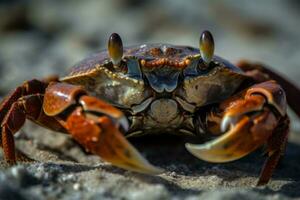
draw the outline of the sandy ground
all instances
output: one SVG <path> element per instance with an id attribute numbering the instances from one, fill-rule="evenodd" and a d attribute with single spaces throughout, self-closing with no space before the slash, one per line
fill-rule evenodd
<path id="1" fill-rule="evenodd" d="M 11 168 L 1 161 L 0 184 L 0 199 L 15 198 L 19 195 L 26 199 L 56 198 L 61 199 L 111 199 L 193 199 L 201 198 L 210 199 L 242 199 L 262 199 L 267 198 L 271 199 L 296 198 L 300 196 L 300 170 L 299 159 L 300 147 L 298 143 L 290 142 L 285 156 L 277 170 L 271 182 L 265 187 L 254 187 L 264 159 L 259 151 L 238 161 L 225 164 L 210 164 L 199 160 L 190 155 L 184 148 L 184 139 L 177 137 L 154 137 L 139 139 L 132 141 L 149 161 L 165 170 L 163 174 L 156 176 L 149 176 L 118 169 L 106 163 L 101 162 L 97 156 L 87 154 L 67 136 L 49 131 L 28 123 L 17 137 L 17 146 L 37 161 L 30 163 L 21 163 L 17 166 Z"/>
<path id="2" fill-rule="evenodd" d="M 78 2 L 67 0 L 63 1 L 30 1 L 26 4 L 18 2 L 0 4 L 0 93 L 2 97 L 25 80 L 35 77 L 41 77 L 51 74 L 65 74 L 70 66 L 92 52 L 105 48 L 107 38 L 111 32 L 120 32 L 126 45 L 154 42 L 161 42 L 197 46 L 200 31 L 210 29 L 215 37 L 216 53 L 234 62 L 242 58 L 264 62 L 297 83 L 300 77 L 299 64 L 300 50 L 299 5 L 297 1 L 259 1 L 242 1 L 238 4 L 233 1 L 192 1 L 185 3 L 178 1 L 146 1 L 142 3 L 134 0 L 118 1 L 90 1 Z M 300 120 L 292 114 L 292 128 L 286 153 L 271 181 L 266 187 L 254 187 L 264 160 L 260 150 L 238 161 L 224 164 L 212 164 L 197 160 L 184 149 L 185 138 L 176 137 L 156 137 L 136 139 L 132 142 L 151 163 L 164 169 L 164 173 L 157 176 L 148 176 L 118 169 L 100 161 L 97 156 L 88 155 L 68 136 L 41 128 L 29 122 L 16 136 L 17 147 L 37 161 L 30 163 L 21 163 L 13 167 L 7 166 L 0 155 L 0 199 L 171 199 L 300 199 Z"/>

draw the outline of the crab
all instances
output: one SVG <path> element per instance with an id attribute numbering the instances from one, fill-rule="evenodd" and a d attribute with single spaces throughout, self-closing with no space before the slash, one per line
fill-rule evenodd
<path id="1" fill-rule="evenodd" d="M 206 139 L 202 144 L 186 144 L 187 150 L 198 158 L 209 162 L 222 163 L 237 160 L 249 154 L 258 148 L 264 146 L 267 157 L 259 178 L 257 185 L 267 184 L 271 177 L 275 168 L 284 152 L 287 142 L 289 126 L 289 118 L 287 114 L 287 101 L 300 114 L 300 108 L 294 98 L 293 90 L 300 91 L 287 80 L 260 64 L 243 61 L 235 65 L 218 56 L 214 55 L 214 40 L 212 35 L 209 31 L 205 31 L 200 35 L 199 49 L 187 46 L 178 46 L 166 44 L 146 44 L 124 48 L 120 36 L 114 32 L 109 38 L 107 50 L 94 54 L 75 65 L 67 76 L 61 78 L 37 79 L 27 81 L 10 93 L 2 102 L 0 106 L 0 144 L 3 149 L 6 162 L 12 165 L 21 160 L 27 158 L 22 151 L 15 149 L 14 140 L 14 135 L 22 126 L 27 119 L 54 131 L 71 134 L 73 138 L 89 152 L 98 155 L 101 159 L 121 168 L 148 174 L 160 174 L 162 170 L 149 163 L 126 138 L 151 134 L 171 134 L 190 135 Z"/>

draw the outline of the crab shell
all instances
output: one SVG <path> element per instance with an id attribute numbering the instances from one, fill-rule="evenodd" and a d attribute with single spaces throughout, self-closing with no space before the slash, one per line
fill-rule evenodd
<path id="1" fill-rule="evenodd" d="M 210 64 L 206 65 L 200 55 L 198 49 L 187 46 L 177 46 L 165 44 L 149 44 L 147 45 L 135 46 L 124 49 L 124 55 L 120 65 L 116 66 L 112 63 L 107 51 L 103 51 L 95 54 L 85 59 L 74 66 L 69 75 L 61 79 L 61 81 L 77 85 L 82 85 L 90 94 L 106 101 L 124 112 L 131 123 L 131 127 L 127 134 L 130 135 L 137 135 L 150 132 L 155 133 L 168 132 L 173 133 L 184 132 L 182 133 L 195 134 L 195 128 L 193 120 L 195 112 L 204 106 L 219 102 L 226 99 L 234 93 L 244 80 L 248 78 L 240 69 L 227 61 L 215 55 Z"/>
<path id="2" fill-rule="evenodd" d="M 11 164 L 15 164 L 18 158 L 23 160 L 24 156 L 15 150 L 13 134 L 23 126 L 26 118 L 50 129 L 69 134 L 88 151 L 100 156 L 104 160 L 124 169 L 150 174 L 160 174 L 162 170 L 152 165 L 129 143 L 125 137 L 151 133 L 160 133 L 197 134 L 208 133 L 201 138 L 208 139 L 214 136 L 220 136 L 202 144 L 186 144 L 187 150 L 195 156 L 203 160 L 219 163 L 233 161 L 245 156 L 261 146 L 266 146 L 267 158 L 263 168 L 257 185 L 263 185 L 269 181 L 280 158 L 283 154 L 287 141 L 289 126 L 289 119 L 286 113 L 287 102 L 285 92 L 281 86 L 283 84 L 291 99 L 299 99 L 300 90 L 288 81 L 263 66 L 249 63 L 241 63 L 236 67 L 220 57 L 214 56 L 214 41 L 210 31 L 204 31 L 201 35 L 199 42 L 199 50 L 191 47 L 162 44 L 143 45 L 124 49 L 120 36 L 114 32 L 110 37 L 108 43 L 108 52 L 104 51 L 91 56 L 73 67 L 70 74 L 60 80 L 54 77 L 42 81 L 35 79 L 27 81 L 17 88 L 0 103 L 0 145 L 4 151 L 5 160 Z M 288 101 L 300 117 L 300 107 L 296 101 Z"/>

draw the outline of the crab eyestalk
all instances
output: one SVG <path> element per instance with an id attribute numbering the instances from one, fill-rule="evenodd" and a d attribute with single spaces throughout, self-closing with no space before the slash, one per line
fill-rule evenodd
<path id="1" fill-rule="evenodd" d="M 121 38 L 117 33 L 112 33 L 110 37 L 109 36 L 108 45 L 108 52 L 112 62 L 114 66 L 119 66 L 122 59 L 123 53 L 123 46 Z"/>
<path id="2" fill-rule="evenodd" d="M 205 64 L 208 65 L 211 61 L 213 57 L 214 53 L 214 40 L 212 35 L 209 31 L 205 31 L 201 33 L 199 44 L 200 54 Z"/>

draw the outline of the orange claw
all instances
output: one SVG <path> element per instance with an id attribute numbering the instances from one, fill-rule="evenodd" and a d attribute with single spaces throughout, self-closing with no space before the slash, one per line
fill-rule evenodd
<path id="1" fill-rule="evenodd" d="M 220 109 L 225 109 L 224 111 L 223 118 L 220 124 L 221 130 L 224 134 L 217 138 L 204 144 L 197 145 L 191 144 L 186 144 L 187 149 L 194 155 L 199 158 L 207 161 L 221 163 L 236 160 L 245 156 L 264 144 L 267 144 L 267 153 L 268 157 L 263 168 L 257 185 L 262 185 L 268 182 L 282 154 L 283 154 L 285 145 L 286 145 L 289 122 L 286 115 L 285 96 L 281 87 L 273 81 L 263 82 L 263 83 L 254 85 L 241 93 L 225 101 L 220 105 Z"/>
<path id="2" fill-rule="evenodd" d="M 187 144 L 186 146 L 189 151 L 194 155 L 199 158 L 211 162 L 220 163 L 232 161 L 239 159 L 247 155 L 256 149 L 264 144 L 272 134 L 277 125 L 277 120 L 273 113 L 267 111 L 263 111 L 257 118 L 253 119 L 250 117 L 245 115 L 240 117 L 240 119 L 233 125 L 231 129 L 216 139 L 201 145 L 197 145 Z"/>
<path id="3" fill-rule="evenodd" d="M 127 119 L 121 111 L 109 104 L 95 97 L 87 96 L 85 91 L 82 87 L 64 83 L 54 82 L 47 87 L 43 104 L 43 110 L 48 116 L 52 116 L 62 124 L 78 143 L 82 145 L 86 150 L 100 156 L 104 160 L 111 163 L 116 166 L 126 169 L 139 172 L 151 174 L 156 174 L 161 172 L 161 170 L 153 166 L 139 154 L 139 152 L 128 142 L 120 131 L 120 130 L 127 131 L 129 127 Z M 71 113 L 66 116 L 62 113 L 71 108 Z"/>
<path id="4" fill-rule="evenodd" d="M 88 96 L 82 96 L 79 101 L 84 104 L 83 108 L 79 107 L 73 111 L 66 121 L 66 128 L 76 141 L 80 143 L 86 150 L 100 156 L 104 160 L 111 163 L 116 166 L 130 170 L 150 174 L 157 174 L 161 172 L 161 170 L 155 167 L 142 157 L 138 151 L 128 142 L 119 130 L 118 123 L 125 129 L 128 127 L 127 121 L 124 115 L 120 111 L 96 98 Z M 117 121 L 116 122 L 112 122 L 112 118 Z"/>

